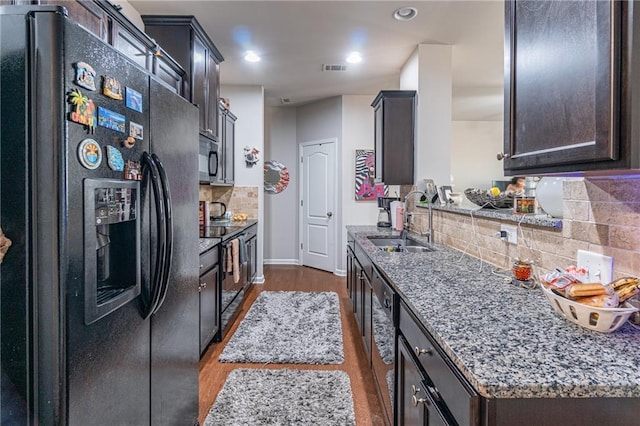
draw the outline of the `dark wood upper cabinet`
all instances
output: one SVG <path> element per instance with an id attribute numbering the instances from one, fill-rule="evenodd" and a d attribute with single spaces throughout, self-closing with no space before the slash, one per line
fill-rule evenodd
<path id="1" fill-rule="evenodd" d="M 187 71 L 189 90 L 185 92 L 185 97 L 200 108 L 200 132 L 201 136 L 217 141 L 222 130 L 218 128 L 219 70 L 219 65 L 224 59 L 209 37 L 198 22 L 193 16 L 178 16 L 146 15 L 141 17 L 145 24 L 145 31 L 153 38 Z"/>
<path id="2" fill-rule="evenodd" d="M 381 181 L 388 185 L 412 185 L 414 181 L 414 154 L 415 130 L 416 91 L 381 91 L 371 105 L 374 109 L 375 171 L 375 177 L 377 181 Z"/>
<path id="3" fill-rule="evenodd" d="M 235 153 L 235 125 L 237 118 L 230 110 L 228 110 L 219 104 L 219 138 L 220 142 L 218 146 L 219 148 L 219 154 L 223 160 L 220 165 L 222 169 L 221 173 L 220 173 L 223 184 L 234 184 L 235 180 L 235 167 L 234 163 Z"/>
<path id="4" fill-rule="evenodd" d="M 624 1 L 568 1 L 512 0 L 505 3 L 505 46 L 504 171 L 508 175 L 579 172 L 640 168 L 638 124 L 632 120 L 632 111 L 638 107 L 638 90 L 634 88 L 633 76 L 638 71 L 638 57 L 632 54 L 633 41 L 640 25 L 633 16 L 633 5 Z"/>

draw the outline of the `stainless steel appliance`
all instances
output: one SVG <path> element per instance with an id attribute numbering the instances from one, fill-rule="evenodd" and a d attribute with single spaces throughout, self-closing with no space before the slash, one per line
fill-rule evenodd
<path id="1" fill-rule="evenodd" d="M 2 265 L 0 293 L 1 390 L 2 425 L 196 425 L 198 418 L 199 331 L 198 326 L 198 223 L 192 207 L 197 205 L 198 109 L 120 53 L 66 18 L 62 7 L 0 6 L 1 123 L 0 156 L 1 213 L 2 229 L 14 242 Z"/>
<path id="2" fill-rule="evenodd" d="M 216 182 L 220 171 L 220 161 L 218 147 L 218 143 L 206 138 L 200 137 L 199 145 L 198 166 L 198 170 L 199 182 L 202 184 L 210 184 Z"/>
<path id="3" fill-rule="evenodd" d="M 373 339 L 371 359 L 376 384 L 387 420 L 387 424 L 392 425 L 394 417 L 393 404 L 394 375 L 396 330 L 395 325 L 394 298 L 395 294 L 389 286 L 380 276 L 378 271 L 374 267 L 371 283 L 374 296 L 372 300 L 372 321 Z"/>

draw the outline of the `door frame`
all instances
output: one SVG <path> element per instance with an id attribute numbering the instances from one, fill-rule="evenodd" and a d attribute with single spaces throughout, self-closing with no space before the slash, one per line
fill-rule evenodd
<path id="1" fill-rule="evenodd" d="M 303 262 L 305 249 L 301 248 L 304 241 L 304 209 L 302 205 L 304 186 L 304 164 L 302 160 L 302 156 L 304 147 L 323 144 L 331 144 L 333 150 L 334 164 L 336 176 L 334 183 L 335 187 L 333 193 L 334 210 L 333 214 L 333 218 L 336 222 L 333 233 L 334 243 L 333 251 L 330 256 L 332 259 L 332 273 L 336 274 L 337 270 L 338 240 L 338 216 L 337 212 L 338 208 L 338 192 L 341 182 L 339 181 L 337 147 L 338 137 L 302 142 L 298 142 L 297 158 L 300 158 L 300 162 L 298 162 L 298 186 L 299 190 L 297 206 L 298 204 L 298 265 L 305 266 Z"/>

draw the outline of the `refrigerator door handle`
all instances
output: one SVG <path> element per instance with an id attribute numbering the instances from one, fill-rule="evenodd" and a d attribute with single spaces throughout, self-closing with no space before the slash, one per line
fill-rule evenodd
<path id="1" fill-rule="evenodd" d="M 160 293 L 158 303 L 153 313 L 158 312 L 165 300 L 169 285 L 169 277 L 172 263 L 173 247 L 173 233 L 172 202 L 169 184 L 164 167 L 162 163 L 156 154 L 152 154 L 151 156 L 157 167 L 159 174 L 160 187 L 162 188 L 165 219 L 165 260 L 163 264 L 164 268 L 160 283 Z"/>
<path id="2" fill-rule="evenodd" d="M 154 160 L 149 154 L 145 152 L 142 157 L 144 169 L 144 176 L 148 176 L 153 192 L 155 201 L 156 223 L 156 229 L 157 235 L 154 270 L 150 278 L 148 303 L 144 307 L 143 318 L 147 318 L 151 316 L 156 309 L 160 299 L 161 288 L 161 284 L 166 256 L 166 238 L 165 234 L 166 230 L 163 196 L 159 181 L 159 172 Z"/>

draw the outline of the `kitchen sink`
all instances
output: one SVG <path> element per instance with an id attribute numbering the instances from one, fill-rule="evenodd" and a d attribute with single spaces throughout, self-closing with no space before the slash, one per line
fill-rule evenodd
<path id="1" fill-rule="evenodd" d="M 390 238 L 378 237 L 368 237 L 369 241 L 384 251 L 420 253 L 433 251 L 434 250 L 421 242 L 408 238 L 406 240 L 406 244 L 403 244 L 403 239 L 395 237 Z"/>

